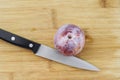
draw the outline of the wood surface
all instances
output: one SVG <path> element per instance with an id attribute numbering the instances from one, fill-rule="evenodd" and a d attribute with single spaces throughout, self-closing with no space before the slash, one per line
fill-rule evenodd
<path id="1" fill-rule="evenodd" d="M 49 46 L 54 48 L 53 41 L 53 37 L 58 28 L 64 24 L 70 23 L 75 24 L 81 27 L 85 32 L 86 38 L 86 42 L 84 50 L 79 54 L 76 57 L 81 58 L 95 65 L 101 69 L 101 71 L 99 72 L 95 72 L 79 69 L 74 68 L 60 64 L 56 62 L 49 60 L 36 56 L 30 51 L 10 44 L 4 41 L 0 40 L 0 80 L 120 80 L 120 0 L 0 0 L 0 28 L 4 29 L 29 39 Z"/>

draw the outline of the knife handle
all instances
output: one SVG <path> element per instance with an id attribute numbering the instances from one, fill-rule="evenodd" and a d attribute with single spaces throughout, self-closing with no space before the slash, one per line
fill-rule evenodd
<path id="1" fill-rule="evenodd" d="M 0 39 L 4 40 L 15 45 L 25 48 L 32 50 L 35 54 L 36 53 L 38 49 L 38 48 L 42 45 L 35 42 L 29 40 L 21 37 L 17 35 L 11 33 L 2 29 L 0 29 Z"/>

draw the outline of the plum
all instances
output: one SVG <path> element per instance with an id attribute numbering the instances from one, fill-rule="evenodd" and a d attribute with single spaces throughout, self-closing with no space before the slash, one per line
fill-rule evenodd
<path id="1" fill-rule="evenodd" d="M 63 25 L 63 26 L 59 28 L 54 37 L 54 45 L 57 50 L 64 55 L 68 56 L 72 56 L 77 54 L 80 53 L 84 46 L 85 42 L 85 38 L 84 31 L 79 28 L 78 26 L 71 24 L 67 24 Z"/>

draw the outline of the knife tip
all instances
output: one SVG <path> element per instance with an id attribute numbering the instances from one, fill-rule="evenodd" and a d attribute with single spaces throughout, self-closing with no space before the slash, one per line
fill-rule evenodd
<path id="1" fill-rule="evenodd" d="M 93 70 L 99 72 L 101 70 L 98 68 L 96 68 Z"/>
<path id="2" fill-rule="evenodd" d="M 97 72 L 101 71 L 100 70 L 100 69 L 94 66 L 92 66 L 92 67 L 87 70 L 89 70 Z"/>

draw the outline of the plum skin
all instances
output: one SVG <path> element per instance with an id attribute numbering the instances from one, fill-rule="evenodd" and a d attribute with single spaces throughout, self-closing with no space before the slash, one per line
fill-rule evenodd
<path id="1" fill-rule="evenodd" d="M 72 56 L 77 54 L 81 52 L 85 44 L 85 38 L 84 31 L 79 28 L 78 26 L 71 24 L 65 24 L 67 25 L 63 25 L 63 26 L 59 28 L 54 37 L 54 45 L 57 50 L 64 55 L 68 56 Z"/>

